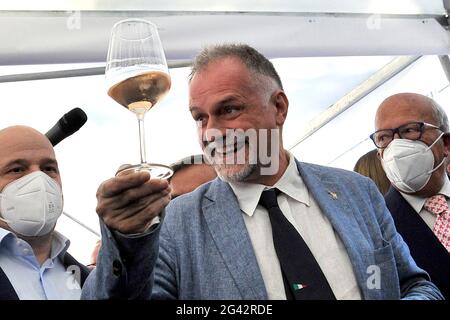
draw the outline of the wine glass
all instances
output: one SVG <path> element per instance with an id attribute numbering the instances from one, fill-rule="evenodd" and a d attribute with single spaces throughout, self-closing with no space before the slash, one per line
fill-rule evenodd
<path id="1" fill-rule="evenodd" d="M 156 26 L 151 22 L 140 19 L 127 19 L 118 22 L 113 26 L 110 39 L 105 74 L 108 90 L 108 95 L 121 105 L 136 114 L 138 120 L 139 132 L 141 163 L 136 165 L 128 166 L 117 173 L 118 174 L 125 170 L 148 171 L 152 178 L 168 179 L 174 171 L 168 166 L 160 164 L 148 163 L 146 159 L 144 124 L 145 113 L 152 108 L 169 90 L 171 86 L 171 81 L 165 56 Z"/>

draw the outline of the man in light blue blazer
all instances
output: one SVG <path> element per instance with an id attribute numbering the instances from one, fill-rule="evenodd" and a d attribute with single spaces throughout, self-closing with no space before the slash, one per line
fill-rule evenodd
<path id="1" fill-rule="evenodd" d="M 125 298 L 184 299 L 282 299 L 297 298 L 298 290 L 319 298 L 318 291 L 329 290 L 326 296 L 338 299 L 442 299 L 440 292 L 429 280 L 427 273 L 417 267 L 401 237 L 397 232 L 382 196 L 370 180 L 352 172 L 299 162 L 282 147 L 282 128 L 288 112 L 288 99 L 284 93 L 281 81 L 272 64 L 257 51 L 247 45 L 222 45 L 205 49 L 195 59 L 190 79 L 190 111 L 198 126 L 199 139 L 205 155 L 213 165 L 219 177 L 189 193 L 174 200 L 165 208 L 169 188 L 165 181 L 151 180 L 148 174 L 141 172 L 118 176 L 105 182 L 99 188 L 97 213 L 109 228 L 102 223 L 103 242 L 96 271 L 91 274 L 83 288 L 83 297 L 87 299 Z M 276 188 L 277 208 L 297 237 L 301 238 L 309 250 L 314 269 L 322 275 L 323 287 L 314 287 L 307 276 L 298 283 L 290 282 L 285 260 L 272 221 L 273 207 L 265 207 L 259 197 Z M 296 254 L 299 249 L 294 246 L 287 248 L 294 260 L 306 260 L 306 254 Z"/>

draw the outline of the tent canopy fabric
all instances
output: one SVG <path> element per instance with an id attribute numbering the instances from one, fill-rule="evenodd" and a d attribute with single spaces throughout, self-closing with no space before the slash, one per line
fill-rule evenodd
<path id="1" fill-rule="evenodd" d="M 0 10 L 33 10 L 62 11 L 174 11 L 201 11 L 205 12 L 212 11 L 245 12 L 312 12 L 357 13 L 404 14 L 443 14 L 443 7 L 448 4 L 448 0 L 377 0 L 373 1 L 349 0 L 342 0 L 338 1 L 332 0 L 273 0 L 269 1 L 253 0 L 229 0 L 225 1 L 197 0 L 184 1 L 176 0 L 154 0 L 150 1 L 142 0 L 45 0 L 38 1 L 32 0 L 16 1 L 12 0 L 3 0 L 0 6 Z"/>
<path id="2" fill-rule="evenodd" d="M 339 7 L 335 1 L 273 1 L 269 2 L 251 1 L 241 4 L 242 1 L 232 1 L 226 5 L 215 5 L 208 1 L 195 1 L 182 4 L 178 1 L 115 1 L 22 1 L 18 4 L 8 1 L 0 5 L 0 34 L 1 44 L 0 65 L 105 62 L 110 31 L 115 22 L 125 18 L 136 17 L 150 20 L 158 26 L 167 58 L 172 63 L 191 60 L 202 47 L 212 43 L 241 42 L 250 44 L 270 58 L 316 56 L 408 55 L 446 54 L 450 51 L 450 35 L 446 28 L 445 5 L 448 1 L 435 0 L 409 1 L 339 1 Z"/>

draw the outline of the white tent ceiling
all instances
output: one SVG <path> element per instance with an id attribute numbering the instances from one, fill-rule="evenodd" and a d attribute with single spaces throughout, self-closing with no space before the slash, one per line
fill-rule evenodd
<path id="1" fill-rule="evenodd" d="M 3 1 L 0 5 L 0 65 L 94 62 L 105 62 L 109 35 L 112 25 L 119 20 L 130 17 L 141 17 L 157 23 L 167 57 L 172 63 L 189 60 L 206 44 L 221 42 L 245 42 L 255 47 L 271 58 L 282 57 L 360 55 L 406 55 L 447 54 L 450 50 L 450 33 L 441 25 L 446 23 L 444 15 L 446 11 L 444 5 L 449 0 L 421 0 L 371 1 L 349 0 L 336 2 L 331 0 L 311 1 L 231 1 L 218 5 L 211 1 L 133 1 L 117 1 Z"/>
<path id="2" fill-rule="evenodd" d="M 2 10 L 41 10 L 60 11 L 81 10 L 108 11 L 140 11 L 144 10 L 159 11 L 217 11 L 240 12 L 246 11 L 253 12 L 312 12 L 321 13 L 325 12 L 342 13 L 357 13 L 404 14 L 443 14 L 443 1 L 439 0 L 341 0 L 257 0 L 229 0 L 225 1 L 205 0 L 192 0 L 188 1 L 182 0 L 109 0 L 23 0 L 17 1 L 3 0 L 0 6 Z"/>

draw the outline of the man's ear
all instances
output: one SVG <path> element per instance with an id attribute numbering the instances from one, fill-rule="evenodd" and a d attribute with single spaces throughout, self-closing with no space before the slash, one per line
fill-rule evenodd
<path id="1" fill-rule="evenodd" d="M 446 132 L 443 136 L 442 138 L 444 143 L 444 156 L 446 157 L 450 155 L 450 132 Z"/>
<path id="2" fill-rule="evenodd" d="M 289 102 L 287 97 L 283 91 L 282 90 L 278 90 L 273 96 L 273 102 L 277 110 L 276 118 L 276 122 L 278 126 L 282 126 L 284 123 L 286 119 L 288 110 Z"/>

